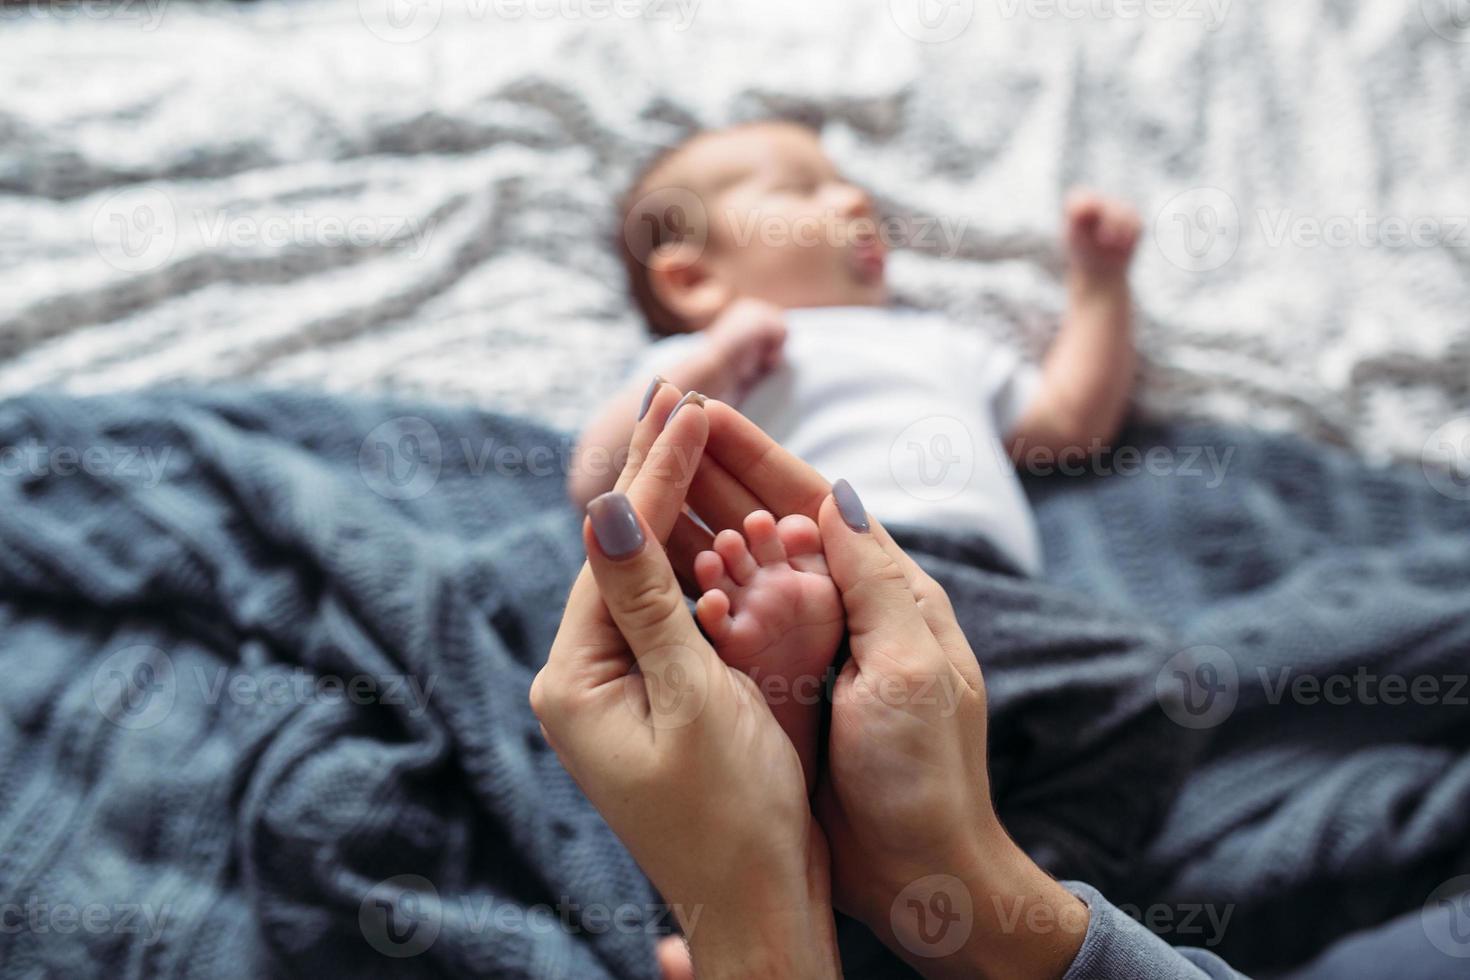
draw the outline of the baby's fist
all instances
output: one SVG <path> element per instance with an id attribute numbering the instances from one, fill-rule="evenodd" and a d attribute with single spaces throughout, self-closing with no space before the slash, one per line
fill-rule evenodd
<path id="1" fill-rule="evenodd" d="M 741 395 L 779 364 L 787 333 L 784 311 L 774 305 L 754 299 L 740 299 L 724 311 L 709 328 L 710 339 L 728 374 L 729 386 L 736 395 Z"/>
<path id="2" fill-rule="evenodd" d="M 1138 213 L 1130 204 L 1086 190 L 1075 190 L 1067 195 L 1065 207 L 1065 237 L 1070 260 L 1074 268 L 1084 273 L 1103 276 L 1118 276 L 1126 272 L 1141 230 L 1141 223 Z"/>

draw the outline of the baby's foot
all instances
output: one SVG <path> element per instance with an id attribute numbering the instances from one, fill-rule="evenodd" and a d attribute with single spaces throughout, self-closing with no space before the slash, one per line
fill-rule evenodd
<path id="1" fill-rule="evenodd" d="M 730 528 L 718 533 L 713 549 L 699 554 L 694 565 L 696 579 L 704 593 L 697 605 L 697 617 L 723 660 L 753 678 L 778 721 L 799 752 L 809 789 L 814 780 L 823 678 L 834 657 L 844 629 L 845 619 L 839 593 L 828 572 L 817 524 L 803 515 L 789 515 L 777 523 L 769 512 L 759 510 L 745 517 L 745 536 Z"/>

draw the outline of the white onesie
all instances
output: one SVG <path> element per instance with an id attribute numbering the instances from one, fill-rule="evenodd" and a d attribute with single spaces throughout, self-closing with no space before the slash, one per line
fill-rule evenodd
<path id="1" fill-rule="evenodd" d="M 1040 373 L 1011 351 L 937 315 L 888 308 L 854 307 L 787 310 L 788 335 L 781 364 L 751 390 L 737 407 L 770 436 L 830 479 L 847 478 L 869 511 L 886 525 L 904 524 L 982 534 L 1029 575 L 1040 574 L 1042 559 L 1037 529 L 1014 468 L 1002 444 L 1035 393 Z M 638 370 L 650 376 L 690 356 L 706 338 L 697 332 L 663 339 L 650 347 Z"/>

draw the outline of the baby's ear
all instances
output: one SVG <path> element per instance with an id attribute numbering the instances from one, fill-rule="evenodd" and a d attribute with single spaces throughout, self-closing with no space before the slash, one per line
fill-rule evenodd
<path id="1" fill-rule="evenodd" d="M 733 294 L 727 284 L 713 273 L 701 242 L 684 241 L 662 245 L 651 254 L 648 260 L 649 280 L 652 291 L 659 302 L 685 323 L 706 325 L 734 299 Z"/>

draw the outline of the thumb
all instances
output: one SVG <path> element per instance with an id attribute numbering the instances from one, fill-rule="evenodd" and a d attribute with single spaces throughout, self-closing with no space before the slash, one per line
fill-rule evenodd
<path id="1" fill-rule="evenodd" d="M 846 614 L 851 650 L 860 668 L 877 658 L 889 658 L 913 664 L 915 656 L 923 657 L 938 648 L 910 587 L 903 567 L 871 531 L 871 520 L 848 481 L 838 480 L 820 507 L 818 521 L 829 571 L 841 594 Z"/>
<path id="2" fill-rule="evenodd" d="M 631 650 L 643 676 L 651 713 L 670 712 L 685 714 L 702 706 L 712 669 L 713 652 L 696 627 L 665 552 L 626 494 L 615 491 L 601 495 L 588 504 L 584 535 L 589 564 L 601 596 L 616 627 Z"/>

